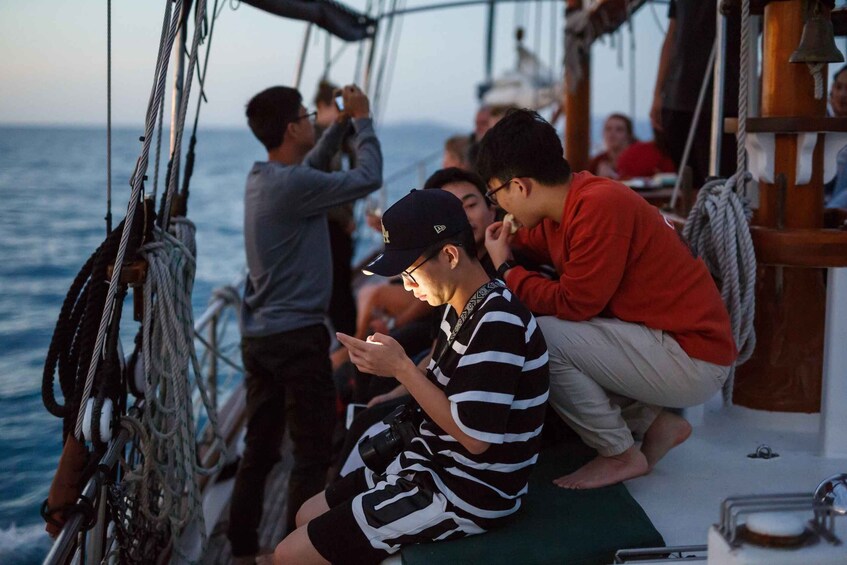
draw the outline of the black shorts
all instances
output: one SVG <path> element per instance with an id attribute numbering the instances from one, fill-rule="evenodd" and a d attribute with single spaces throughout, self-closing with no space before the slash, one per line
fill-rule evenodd
<path id="1" fill-rule="evenodd" d="M 452 506 L 443 495 L 431 487 L 414 480 L 396 475 L 374 475 L 372 471 L 361 468 L 331 485 L 326 491 L 326 499 L 330 510 L 309 522 L 307 530 L 311 543 L 324 558 L 335 564 L 359 564 L 378 563 L 408 544 L 459 538 L 485 531 L 466 518 L 457 515 Z"/>

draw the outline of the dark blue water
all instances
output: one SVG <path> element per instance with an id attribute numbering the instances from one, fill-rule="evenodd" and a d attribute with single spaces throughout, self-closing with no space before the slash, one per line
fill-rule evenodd
<path id="1" fill-rule="evenodd" d="M 105 133 L 102 129 L 66 128 L 0 128 L 0 563 L 39 563 L 51 544 L 39 515 L 40 503 L 45 500 L 61 448 L 61 422 L 43 409 L 40 392 L 44 358 L 59 309 L 73 277 L 105 235 L 106 166 Z M 201 130 L 188 214 L 197 225 L 198 259 L 193 303 L 196 315 L 203 311 L 213 287 L 231 283 L 243 267 L 242 200 L 244 175 L 254 160 L 264 159 L 262 148 L 246 130 Z M 385 176 L 442 147 L 444 139 L 455 132 L 437 125 L 387 126 L 380 131 L 386 163 Z M 130 189 L 127 183 L 139 153 L 138 130 L 122 129 L 113 133 L 113 213 L 115 226 L 123 218 Z M 419 183 L 417 170 L 389 186 L 389 202 Z M 152 191 L 153 165 L 151 157 L 148 189 Z M 439 162 L 438 158 L 426 168 L 430 173 Z M 124 342 L 133 337 L 125 332 Z"/>

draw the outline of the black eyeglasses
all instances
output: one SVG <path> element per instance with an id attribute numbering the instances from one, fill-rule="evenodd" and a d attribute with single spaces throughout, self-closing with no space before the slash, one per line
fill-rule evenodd
<path id="1" fill-rule="evenodd" d="M 495 195 L 496 193 L 509 185 L 514 179 L 514 177 L 510 179 L 510 180 L 494 189 L 489 190 L 485 193 L 485 197 L 494 205 L 498 205 L 497 198 Z"/>
<path id="2" fill-rule="evenodd" d="M 288 123 L 294 123 L 300 121 L 298 120 L 307 119 L 310 121 L 314 121 L 316 117 L 318 112 L 316 111 L 312 111 L 312 112 L 299 116 L 288 121 Z"/>
<path id="3" fill-rule="evenodd" d="M 401 277 L 404 277 L 410 280 L 413 284 L 418 285 L 417 281 L 415 279 L 412 274 L 416 270 L 428 261 L 436 256 L 440 253 L 441 249 L 440 247 L 428 256 L 419 264 L 409 271 L 405 271 L 401 272 Z"/>

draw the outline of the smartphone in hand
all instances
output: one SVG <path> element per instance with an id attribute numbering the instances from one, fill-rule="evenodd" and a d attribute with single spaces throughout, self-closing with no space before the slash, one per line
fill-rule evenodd
<path id="1" fill-rule="evenodd" d="M 338 110 L 343 112 L 345 110 L 343 96 L 339 94 L 335 97 L 334 101 L 336 106 Z"/>
<path id="2" fill-rule="evenodd" d="M 367 404 L 350 403 L 347 407 L 345 427 L 349 430 L 355 417 L 367 408 Z"/>

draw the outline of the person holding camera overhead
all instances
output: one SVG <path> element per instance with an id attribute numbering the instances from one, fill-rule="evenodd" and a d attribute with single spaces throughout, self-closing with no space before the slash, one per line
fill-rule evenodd
<path id="1" fill-rule="evenodd" d="M 295 513 L 302 503 L 325 487 L 331 456 L 331 441 L 335 416 L 335 393 L 329 359 L 330 335 L 324 323 L 330 301 L 332 274 L 327 211 L 360 198 L 379 188 L 382 182 L 382 154 L 371 120 L 368 99 L 356 85 L 343 88 L 344 112 L 315 144 L 314 113 L 310 114 L 302 104 L 302 96 L 296 89 L 280 86 L 269 88 L 252 97 L 245 111 L 250 129 L 267 150 L 268 160 L 255 163 L 248 174 L 245 192 L 245 244 L 248 272 L 241 315 L 242 353 L 245 370 L 247 427 L 245 450 L 237 473 L 231 503 L 228 534 L 235 563 L 253 563 L 259 550 L 257 530 L 261 519 L 266 477 L 280 457 L 281 442 L 287 425 L 293 444 L 294 465 L 289 480 L 287 524 L 293 530 Z M 342 172 L 328 172 L 351 119 L 355 133 L 356 168 Z"/>
<path id="2" fill-rule="evenodd" d="M 491 280 L 478 260 L 473 233 L 460 199 L 443 190 L 414 190 L 387 210 L 382 217 L 385 250 L 365 270 L 384 276 L 402 275 L 404 288 L 433 306 L 448 304 L 430 363 L 425 371 L 419 370 L 392 337 L 377 333 L 363 341 L 337 333 L 358 369 L 375 375 L 396 377 L 408 390 L 420 408 L 407 407 L 390 431 L 401 440 L 382 444 L 400 444 L 384 472 L 362 467 L 307 501 L 296 514 L 297 528 L 276 547 L 274 563 L 377 563 L 407 544 L 452 539 L 481 533 L 499 525 L 520 508 L 531 470 L 538 456 L 548 393 L 547 347 L 533 316 L 499 280 Z"/>

